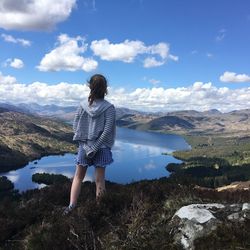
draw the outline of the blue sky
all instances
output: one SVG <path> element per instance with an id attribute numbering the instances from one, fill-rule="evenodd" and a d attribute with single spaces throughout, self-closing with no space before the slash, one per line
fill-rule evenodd
<path id="1" fill-rule="evenodd" d="M 206 110 L 212 108 L 228 111 L 235 109 L 250 108 L 250 2 L 246 0 L 235 1 L 231 0 L 171 0 L 129 0 L 125 1 L 119 0 L 56 0 L 52 2 L 48 0 L 42 2 L 31 0 L 2 0 L 0 4 L 0 102 L 23 102 L 56 103 L 62 105 L 75 104 L 88 95 L 88 90 L 84 83 L 93 73 L 101 73 L 108 77 L 110 85 L 109 99 L 117 105 L 144 110 L 163 111 L 186 109 Z"/>

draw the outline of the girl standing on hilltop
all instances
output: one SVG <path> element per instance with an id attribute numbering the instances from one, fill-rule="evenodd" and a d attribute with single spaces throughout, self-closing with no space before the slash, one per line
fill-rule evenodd
<path id="1" fill-rule="evenodd" d="M 81 102 L 77 110 L 73 124 L 74 135 L 73 140 L 78 141 L 79 145 L 78 153 L 76 159 L 76 170 L 71 187 L 70 200 L 69 206 L 64 210 L 64 214 L 69 213 L 76 205 L 79 194 L 81 189 L 81 185 L 87 171 L 87 167 L 93 165 L 95 169 L 96 197 L 97 201 L 105 191 L 105 167 L 113 162 L 111 148 L 113 146 L 115 137 L 115 107 L 103 98 L 107 95 L 107 80 L 103 75 L 97 74 L 92 76 L 89 82 L 90 93 L 87 102 Z"/>

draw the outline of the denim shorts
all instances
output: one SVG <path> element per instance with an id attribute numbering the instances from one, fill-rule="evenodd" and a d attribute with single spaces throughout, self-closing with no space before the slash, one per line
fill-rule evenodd
<path id="1" fill-rule="evenodd" d="M 85 156 L 85 151 L 83 148 L 82 144 L 79 144 L 78 153 L 76 157 L 76 163 L 77 165 L 86 166 L 92 166 L 92 165 L 96 167 L 105 167 L 113 162 L 112 154 L 111 149 L 107 147 L 105 148 L 100 148 L 94 156 L 94 157 L 90 159 L 86 159 Z"/>

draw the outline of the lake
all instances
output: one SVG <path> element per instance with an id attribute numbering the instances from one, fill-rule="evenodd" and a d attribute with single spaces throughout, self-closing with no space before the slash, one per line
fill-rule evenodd
<path id="1" fill-rule="evenodd" d="M 165 167 L 168 163 L 173 162 L 177 163 L 181 162 L 170 155 L 162 155 L 162 153 L 170 153 L 177 150 L 186 150 L 191 148 L 181 136 L 170 134 L 165 134 L 133 130 L 125 128 L 117 128 L 117 132 L 116 141 L 112 151 L 114 162 L 106 168 L 106 179 L 115 182 L 124 184 L 145 179 L 153 179 L 168 176 L 169 174 Z M 71 178 L 74 175 L 75 167 L 74 163 L 76 155 L 72 154 L 64 154 L 66 155 L 47 156 L 35 161 L 31 162 L 23 168 L 0 174 L 7 176 L 14 184 L 16 189 L 23 191 L 30 189 L 43 187 L 43 184 L 40 185 L 32 182 L 31 178 L 34 173 L 47 173 L 62 174 Z M 90 167 L 84 180 L 85 181 L 93 181 L 94 167 Z"/>

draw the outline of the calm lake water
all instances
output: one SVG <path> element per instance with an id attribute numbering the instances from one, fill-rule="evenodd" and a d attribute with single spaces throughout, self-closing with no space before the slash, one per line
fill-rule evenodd
<path id="1" fill-rule="evenodd" d="M 115 182 L 124 184 L 144 179 L 152 179 L 170 175 L 164 167 L 171 162 L 181 162 L 170 155 L 161 155 L 166 152 L 170 153 L 177 150 L 183 150 L 191 148 L 181 136 L 169 134 L 164 134 L 138 131 L 124 128 L 117 128 L 116 142 L 112 151 L 114 162 L 106 168 L 106 179 Z M 40 185 L 32 182 L 31 178 L 34 173 L 47 173 L 62 174 L 71 178 L 74 174 L 75 168 L 74 162 L 75 158 L 75 154 L 66 154 L 62 156 L 50 156 L 44 157 L 39 160 L 31 162 L 23 168 L 5 173 L 0 174 L 7 176 L 14 184 L 16 189 L 23 191 L 30 189 L 43 187 L 44 185 Z M 85 181 L 94 181 L 94 167 L 90 167 L 84 180 Z"/>

